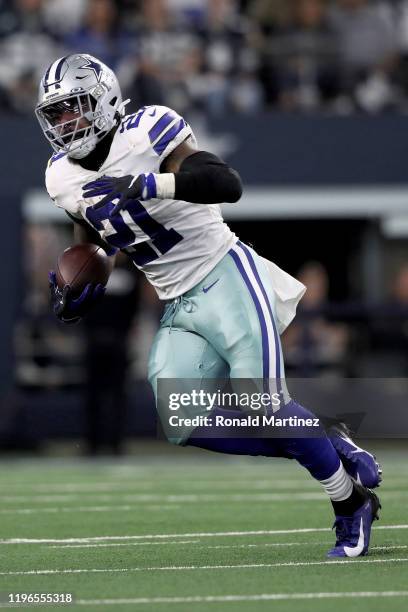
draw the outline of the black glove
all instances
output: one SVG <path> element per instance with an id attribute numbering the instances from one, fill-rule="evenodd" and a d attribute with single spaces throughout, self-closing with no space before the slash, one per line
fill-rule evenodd
<path id="1" fill-rule="evenodd" d="M 119 198 L 119 200 L 111 213 L 111 216 L 117 215 L 121 209 L 125 209 L 129 200 L 149 200 L 157 197 L 157 189 L 155 176 L 152 172 L 148 174 L 142 174 L 136 177 L 131 175 L 127 175 L 122 177 L 112 177 L 104 176 L 83 186 L 84 198 L 91 198 L 103 195 L 106 197 L 92 207 L 95 209 L 101 208 L 107 203 Z"/>
<path id="2" fill-rule="evenodd" d="M 95 304 L 101 300 L 105 292 L 105 287 L 101 284 L 94 285 L 89 282 L 78 297 L 73 296 L 71 286 L 65 285 L 63 289 L 58 288 L 55 271 L 49 271 L 49 283 L 51 302 L 54 313 L 60 321 L 69 324 L 77 323 Z"/>

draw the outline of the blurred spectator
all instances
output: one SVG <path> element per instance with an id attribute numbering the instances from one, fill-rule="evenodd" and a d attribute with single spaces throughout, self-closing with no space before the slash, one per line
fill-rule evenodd
<path id="1" fill-rule="evenodd" d="M 39 81 L 50 61 L 59 55 L 58 45 L 45 25 L 43 10 L 44 0 L 15 0 L 12 6 L 5 7 L 1 14 L 0 25 L 2 37 L 0 44 L 0 51 L 2 58 L 0 65 L 0 87 L 2 91 L 0 95 L 0 103 L 4 106 L 19 112 L 32 112 L 33 104 L 37 94 Z"/>
<path id="2" fill-rule="evenodd" d="M 328 320 L 325 310 L 328 304 L 329 282 L 326 270 L 320 263 L 312 262 L 305 264 L 299 273 L 298 278 L 308 288 L 300 304 L 296 320 L 287 330 L 283 337 L 283 342 L 287 367 L 295 371 L 297 376 L 311 376 L 321 372 L 344 374 L 344 365 L 349 338 L 348 328 L 343 324 L 332 322 Z"/>
<path id="3" fill-rule="evenodd" d="M 307 110 L 316 108 L 335 99 L 339 93 L 339 74 L 337 40 L 334 32 L 329 23 L 327 9 L 327 2 L 323 0 L 289 0 L 288 7 L 288 13 L 284 24 L 270 38 L 269 50 L 277 79 L 277 91 L 279 105 L 285 110 Z"/>
<path id="4" fill-rule="evenodd" d="M 399 270 L 397 273 L 391 290 L 393 299 L 394 302 L 405 307 L 408 307 L 408 263 L 405 263 Z"/>
<path id="5" fill-rule="evenodd" d="M 230 108 L 243 112 L 254 112 L 260 108 L 262 101 L 262 92 L 256 76 L 258 65 L 258 60 L 255 50 L 249 46 L 248 41 L 251 27 L 250 22 L 237 12 L 237 4 L 232 0 L 208 0 L 206 17 L 201 30 L 203 53 L 203 71 L 202 80 L 205 84 L 206 98 L 206 109 L 213 114 L 224 112 Z"/>
<path id="6" fill-rule="evenodd" d="M 374 112 L 383 109 L 393 103 L 395 96 L 390 79 L 390 74 L 395 66 L 397 55 L 396 25 L 392 17 L 391 8 L 387 9 L 383 3 L 373 2 L 366 0 L 338 0 L 332 12 L 332 23 L 338 35 L 344 81 L 343 85 L 344 89 L 354 95 L 358 104 L 365 110 Z"/>
<path id="7" fill-rule="evenodd" d="M 46 0 L 44 3 L 43 10 L 44 20 L 49 30 L 59 37 L 63 36 L 69 32 L 79 29 L 85 14 L 87 2 L 86 0 Z"/>
<path id="8" fill-rule="evenodd" d="M 248 10 L 248 14 L 252 21 L 255 30 L 251 33 L 251 40 L 253 48 L 258 51 L 260 64 L 258 73 L 260 84 L 262 85 L 264 93 L 264 101 L 269 108 L 276 104 L 278 96 L 278 87 L 276 69 L 273 55 L 270 49 L 270 38 L 282 30 L 287 25 L 289 18 L 289 3 L 285 0 L 252 0 L 249 5 Z"/>
<path id="9" fill-rule="evenodd" d="M 122 60 L 135 51 L 135 46 L 129 33 L 120 26 L 117 8 L 113 0 L 88 0 L 84 25 L 74 32 L 66 36 L 64 40 L 65 45 L 68 51 L 75 52 L 84 52 L 93 55 L 111 67 L 112 69 L 116 70 Z"/>
<path id="10" fill-rule="evenodd" d="M 373 321 L 372 350 L 373 358 L 371 359 L 368 373 L 364 371 L 365 375 L 384 377 L 390 376 L 395 377 L 408 377 L 408 263 L 404 263 L 394 276 L 390 290 L 390 295 L 389 299 L 377 314 L 377 318 Z"/>
<path id="11" fill-rule="evenodd" d="M 176 18 L 195 27 L 200 26 L 205 18 L 206 10 L 207 0 L 167 0 L 168 7 L 172 11 Z"/>
<path id="12" fill-rule="evenodd" d="M 252 0 L 249 5 L 248 10 L 248 15 L 256 21 L 262 31 L 267 34 L 273 32 L 277 26 L 283 27 L 289 19 L 290 5 L 287 0 Z"/>
<path id="13" fill-rule="evenodd" d="M 396 79 L 398 84 L 401 89 L 401 93 L 405 100 L 405 108 L 407 103 L 408 93 L 408 0 L 400 0 L 397 12 L 397 41 L 399 49 L 400 57 L 397 67 L 396 74 Z"/>
<path id="14" fill-rule="evenodd" d="M 70 52 L 87 52 L 96 56 L 116 70 L 125 93 L 131 97 L 135 106 L 158 103 L 166 104 L 182 112 L 197 110 L 214 115 L 228 112 L 253 113 L 269 108 L 292 112 L 307 112 L 314 109 L 343 114 L 357 110 L 371 113 L 386 110 L 405 110 L 408 105 L 408 0 L 13 0 L 0 0 L 0 49 L 3 60 L 0 66 L 0 109 L 29 114 L 35 102 L 38 82 L 47 66 L 56 58 Z"/>
<path id="15" fill-rule="evenodd" d="M 126 89 L 133 101 L 138 100 L 140 104 L 165 103 L 182 111 L 188 108 L 189 100 L 186 83 L 190 76 L 196 69 L 196 56 L 200 52 L 198 37 L 194 32 L 182 27 L 180 23 L 175 20 L 165 0 L 141 0 L 138 28 L 138 54 L 137 61 L 129 62 L 126 70 L 122 71 L 121 77 Z"/>

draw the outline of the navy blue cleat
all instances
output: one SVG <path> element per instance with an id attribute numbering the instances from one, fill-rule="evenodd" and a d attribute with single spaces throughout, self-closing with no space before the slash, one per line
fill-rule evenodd
<path id="1" fill-rule="evenodd" d="M 355 444 L 351 438 L 351 432 L 343 422 L 329 428 L 328 435 L 342 462 L 346 471 L 357 483 L 361 484 L 365 487 L 372 489 L 378 487 L 382 480 L 382 469 L 375 456 Z"/>
<path id="2" fill-rule="evenodd" d="M 326 554 L 330 558 L 343 558 L 348 557 L 353 558 L 367 555 L 369 546 L 373 520 L 378 520 L 378 512 L 381 507 L 378 497 L 370 490 L 366 488 L 366 500 L 362 506 L 351 516 L 337 516 L 333 528 L 336 528 L 336 545 Z"/>

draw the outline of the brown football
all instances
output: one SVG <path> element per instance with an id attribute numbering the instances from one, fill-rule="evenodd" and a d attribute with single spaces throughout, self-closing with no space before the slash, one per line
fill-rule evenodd
<path id="1" fill-rule="evenodd" d="M 56 278 L 58 286 L 62 289 L 68 283 L 75 294 L 80 294 L 88 283 L 99 284 L 106 285 L 112 270 L 112 262 L 103 249 L 95 244 L 83 243 L 71 247 L 65 250 L 58 258 L 56 268 Z"/>

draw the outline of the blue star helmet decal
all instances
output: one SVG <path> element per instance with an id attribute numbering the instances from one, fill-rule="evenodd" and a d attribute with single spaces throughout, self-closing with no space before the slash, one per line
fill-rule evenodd
<path id="1" fill-rule="evenodd" d="M 94 73 L 98 82 L 100 81 L 100 77 L 102 73 L 103 70 L 101 65 L 91 59 L 86 59 L 86 63 L 78 68 L 78 69 L 82 69 L 93 70 Z"/>

